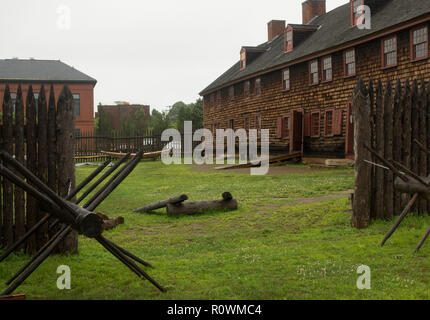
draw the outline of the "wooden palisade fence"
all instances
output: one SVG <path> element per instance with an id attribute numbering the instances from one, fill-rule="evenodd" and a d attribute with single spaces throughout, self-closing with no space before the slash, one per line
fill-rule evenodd
<path id="1" fill-rule="evenodd" d="M 400 194 L 395 190 L 393 173 L 383 168 L 383 164 L 377 160 L 365 146 L 371 147 L 386 159 L 395 161 L 408 168 L 420 176 L 427 176 L 430 172 L 430 157 L 418 147 L 416 140 L 428 147 L 430 140 L 430 86 L 423 81 L 407 81 L 402 84 L 399 80 L 394 87 L 388 80 L 384 87 L 381 81 L 376 82 L 376 89 L 371 80 L 367 87 L 361 79 L 354 92 L 352 106 L 355 125 L 354 143 L 355 151 L 355 189 L 353 207 L 352 226 L 359 228 L 366 228 L 372 219 L 384 219 L 389 220 L 401 213 L 403 208 L 410 201 L 410 195 Z M 418 210 L 423 213 L 430 209 L 430 203 L 421 199 L 412 210 Z"/>
<path id="2" fill-rule="evenodd" d="M 68 87 L 64 86 L 56 105 L 53 88 L 51 85 L 48 99 L 43 84 L 36 103 L 31 85 L 28 90 L 27 96 L 23 97 L 22 91 L 19 85 L 15 104 L 13 106 L 8 84 L 6 85 L 2 107 L 3 115 L 0 131 L 0 148 L 12 155 L 34 173 L 53 190 L 64 198 L 70 189 L 74 187 L 75 182 L 74 161 L 74 131 L 75 123 L 73 111 L 73 97 Z M 20 187 L 16 187 L 3 178 L 0 182 L 1 189 L 0 208 L 0 247 L 9 247 L 46 214 L 39 209 L 37 201 L 24 193 Z M 48 222 L 44 227 L 40 228 L 36 234 L 30 237 L 25 248 L 19 248 L 30 252 L 34 252 L 44 245 L 48 238 Z M 67 253 L 77 253 L 77 233 L 72 233 L 58 247 L 60 252 Z"/>

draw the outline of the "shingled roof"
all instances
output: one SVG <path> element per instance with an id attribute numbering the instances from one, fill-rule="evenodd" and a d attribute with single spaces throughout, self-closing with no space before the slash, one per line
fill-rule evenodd
<path id="1" fill-rule="evenodd" d="M 320 25 L 320 28 L 309 35 L 306 39 L 296 46 L 292 52 L 284 53 L 284 40 L 282 35 L 276 37 L 270 42 L 266 42 L 259 46 L 268 50 L 263 53 L 244 69 L 241 70 L 239 61 L 201 92 L 201 96 L 232 83 L 237 82 L 244 78 L 248 78 L 254 74 L 260 74 L 273 69 L 279 66 L 287 65 L 306 57 L 321 52 L 352 42 L 409 21 L 422 16 L 430 14 L 430 0 L 385 0 L 386 4 L 378 9 L 376 12 L 372 11 L 372 25 L 370 30 L 360 30 L 359 28 L 351 26 L 350 13 L 350 3 L 341 6 L 327 13 L 312 20 L 311 25 Z"/>
<path id="2" fill-rule="evenodd" d="M 0 59 L 0 82 L 64 82 L 85 83 L 96 84 L 97 81 L 93 78 L 58 60 L 39 60 L 31 59 L 27 60 L 17 59 Z"/>

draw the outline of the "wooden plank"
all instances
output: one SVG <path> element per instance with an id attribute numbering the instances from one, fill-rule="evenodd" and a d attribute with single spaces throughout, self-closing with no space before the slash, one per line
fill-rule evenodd
<path id="1" fill-rule="evenodd" d="M 62 90 L 58 99 L 57 108 L 57 119 L 56 123 L 57 129 L 57 152 L 58 174 L 58 192 L 60 196 L 65 197 L 75 186 L 75 173 L 74 158 L 75 140 L 74 136 L 75 124 L 74 107 L 73 96 L 67 85 L 65 85 Z M 60 252 L 67 254 L 77 254 L 78 250 L 78 235 L 76 231 L 71 231 L 58 246 Z"/>
<path id="2" fill-rule="evenodd" d="M 36 103 L 31 84 L 28 89 L 26 100 L 26 136 L 27 158 L 27 167 L 32 173 L 37 174 L 37 143 L 36 110 Z M 29 229 L 37 223 L 38 213 L 38 205 L 37 200 L 27 194 L 26 219 L 27 217 L 27 229 Z M 38 247 L 35 233 L 29 237 L 27 243 L 29 252 L 33 253 L 37 251 Z"/>
<path id="3" fill-rule="evenodd" d="M 11 301 L 26 300 L 26 295 L 24 294 L 16 294 L 14 295 L 0 296 L 0 301 Z"/>
<path id="4" fill-rule="evenodd" d="M 10 246 L 14 243 L 13 220 L 13 184 L 6 179 L 3 179 L 3 244 L 6 246 Z M 12 154 L 13 152 L 13 143 L 14 139 L 13 134 L 13 107 L 9 89 L 7 85 L 4 95 L 3 106 L 3 127 L 4 149 L 7 153 Z"/>
<path id="5" fill-rule="evenodd" d="M 398 80 L 396 86 L 394 95 L 393 106 L 393 122 L 394 120 L 393 129 L 393 159 L 398 162 L 402 162 L 402 147 L 403 143 L 402 139 L 403 125 L 402 127 L 403 111 L 401 101 L 402 89 L 400 80 Z M 400 214 L 402 210 L 401 203 L 401 194 L 395 190 L 394 197 L 394 211 L 395 215 Z"/>
<path id="6" fill-rule="evenodd" d="M 21 87 L 19 86 L 16 99 L 15 126 L 15 156 L 16 160 L 25 165 L 25 158 L 24 125 L 24 104 L 22 94 Z M 15 187 L 15 239 L 19 239 L 24 235 L 26 231 L 25 206 L 25 202 L 24 191 L 20 188 Z M 21 250 L 25 247 L 23 245 L 16 250 Z"/>
<path id="7" fill-rule="evenodd" d="M 269 162 L 270 164 L 287 160 L 300 158 L 304 155 L 300 152 L 296 152 L 298 153 L 285 154 L 280 156 L 269 158 Z M 247 162 L 249 163 L 231 165 L 213 168 L 216 170 L 226 170 L 231 169 L 248 168 L 256 166 L 259 166 L 260 164 L 255 165 L 250 162 Z"/>
<path id="8" fill-rule="evenodd" d="M 371 181 L 372 177 L 371 172 L 371 167 L 364 160 L 372 159 L 371 154 L 365 146 L 371 144 L 371 135 L 372 131 L 370 118 L 371 116 L 369 92 L 361 79 L 360 79 L 354 92 L 352 106 L 355 123 L 354 135 L 355 165 L 355 187 L 351 225 L 356 228 L 364 228 L 369 227 L 371 215 Z"/>
<path id="9" fill-rule="evenodd" d="M 47 172 L 48 170 L 48 153 L 49 155 L 48 146 L 48 115 L 47 104 L 44 85 L 42 85 L 39 93 L 38 100 L 38 134 L 37 138 L 38 146 L 38 176 L 40 180 L 47 184 L 48 182 Z M 39 228 L 36 237 L 38 246 L 41 246 L 45 244 L 47 240 L 48 225 L 46 224 Z M 38 221 L 44 217 L 46 213 L 39 210 L 37 219 Z"/>
<path id="10" fill-rule="evenodd" d="M 393 102 L 391 82 L 388 80 L 386 84 L 384 99 L 384 139 L 385 149 L 384 151 L 386 159 L 393 159 Z M 384 210 L 383 219 L 392 219 L 394 216 L 394 177 L 392 171 L 384 171 Z"/>
<path id="11" fill-rule="evenodd" d="M 382 83 L 379 79 L 376 89 L 375 117 L 375 149 L 379 154 L 385 158 L 385 154 L 384 123 L 384 113 L 383 92 Z M 380 219 L 384 218 L 384 169 L 375 166 L 374 171 L 375 176 L 374 179 L 374 204 L 372 207 L 372 211 L 371 216 Z"/>

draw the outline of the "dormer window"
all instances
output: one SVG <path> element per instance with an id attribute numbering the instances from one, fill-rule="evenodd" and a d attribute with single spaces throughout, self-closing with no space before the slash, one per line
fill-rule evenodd
<path id="1" fill-rule="evenodd" d="M 246 50 L 244 49 L 242 49 L 240 55 L 240 68 L 241 70 L 246 68 Z"/>
<path id="2" fill-rule="evenodd" d="M 285 52 L 291 52 L 293 49 L 293 29 L 290 27 L 288 27 L 285 36 Z"/>
<path id="3" fill-rule="evenodd" d="M 352 25 L 357 25 L 358 20 L 362 17 L 363 13 L 363 12 L 358 10 L 359 7 L 363 5 L 364 5 L 364 0 L 351 0 L 351 21 Z"/>

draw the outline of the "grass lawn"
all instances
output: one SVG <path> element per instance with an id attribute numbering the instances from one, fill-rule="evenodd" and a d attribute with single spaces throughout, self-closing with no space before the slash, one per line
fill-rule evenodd
<path id="1" fill-rule="evenodd" d="M 29 299 L 430 299 L 430 241 L 425 245 L 418 255 L 412 252 L 430 223 L 430 217 L 409 216 L 384 249 L 377 246 L 393 222 L 376 221 L 366 230 L 351 229 L 347 190 L 353 188 L 353 173 L 352 169 L 332 170 L 309 170 L 305 172 L 280 175 L 252 176 L 248 174 L 226 171 L 197 171 L 193 166 L 164 166 L 159 162 L 143 162 L 103 204 L 98 210 L 110 216 L 124 216 L 125 224 L 104 234 L 108 238 L 153 264 L 156 269 L 144 269 L 169 290 L 166 294 L 159 293 L 148 281 L 143 282 L 93 240 L 80 237 L 80 255 L 71 257 L 61 256 L 50 257 L 16 292 L 25 293 Z M 190 196 L 190 201 L 218 199 L 224 191 L 229 191 L 239 200 L 240 210 L 233 212 L 212 212 L 196 216 L 168 217 L 163 209 L 151 215 L 131 213 L 134 208 L 184 193 Z M 13 255 L 0 265 L 0 279 L 4 282 L 30 257 Z M 56 287 L 58 265 L 69 265 L 72 273 L 72 290 L 59 291 Z M 372 272 L 372 289 L 361 291 L 356 288 L 357 268 L 361 265 L 368 265 Z M 86 167 L 77 169 L 78 182 L 95 168 Z M 290 165 L 299 169 L 307 169 L 301 165 Z"/>

